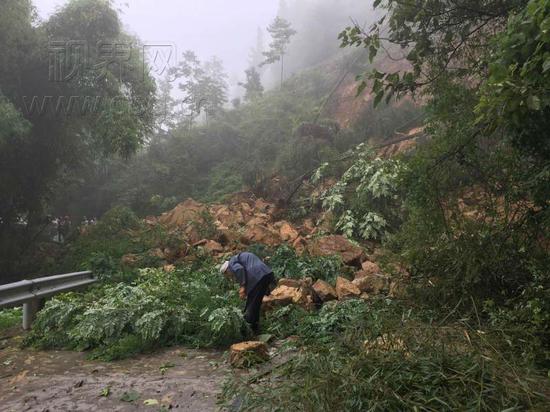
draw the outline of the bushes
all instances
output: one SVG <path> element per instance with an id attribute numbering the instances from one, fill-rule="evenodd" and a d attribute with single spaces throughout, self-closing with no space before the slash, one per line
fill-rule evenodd
<path id="1" fill-rule="evenodd" d="M 105 214 L 97 224 L 86 227 L 86 232 L 80 235 L 68 246 L 64 256 L 56 267 L 56 272 L 73 271 L 77 269 L 91 270 L 102 276 L 103 280 L 108 280 L 113 282 L 130 281 L 134 278 L 137 272 L 121 265 L 121 258 L 127 254 L 135 254 L 140 255 L 140 267 L 156 266 L 163 260 L 158 257 L 144 254 L 152 248 L 178 248 L 181 241 L 176 235 L 171 235 L 159 225 L 150 226 L 143 223 L 130 209 L 123 207 L 116 207 Z"/>
<path id="2" fill-rule="evenodd" d="M 7 329 L 11 328 L 20 324 L 22 319 L 22 308 L 16 308 L 14 309 L 10 309 L 0 310 L 0 332 Z"/>
<path id="3" fill-rule="evenodd" d="M 539 376 L 515 364 L 513 358 L 504 358 L 497 348 L 500 336 L 477 331 L 466 323 L 444 327 L 420 323 L 419 314 L 388 300 L 376 300 L 369 303 L 351 300 L 335 306 L 325 306 L 317 316 L 286 318 L 280 325 L 296 322 L 297 326 L 287 332 L 297 333 L 308 344 L 296 356 L 259 382 L 246 376 L 227 382 L 224 391 L 224 399 L 229 402 L 237 396 L 241 401 L 241 410 L 353 411 L 360 410 L 384 411 L 391 410 L 478 410 L 531 409 L 544 408 L 548 401 L 544 391 L 549 389 L 544 376 Z"/>
<path id="4" fill-rule="evenodd" d="M 203 268 L 197 271 L 186 268 L 169 274 L 157 269 L 142 269 L 135 284 L 112 284 L 99 287 L 85 294 L 65 294 L 50 300 L 39 314 L 32 331 L 27 340 L 27 344 L 43 348 L 69 348 L 94 351 L 92 356 L 110 359 L 124 357 L 159 346 L 175 344 L 187 344 L 195 346 L 222 346 L 243 339 L 249 331 L 238 308 L 241 304 L 234 290 L 228 290 L 225 280 L 213 269 Z"/>

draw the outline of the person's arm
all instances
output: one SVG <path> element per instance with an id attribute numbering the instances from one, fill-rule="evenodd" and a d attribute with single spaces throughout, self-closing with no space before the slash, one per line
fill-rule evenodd
<path id="1" fill-rule="evenodd" d="M 242 265 L 242 264 L 241 264 L 237 262 L 231 266 L 231 270 L 234 274 L 236 279 L 240 286 L 239 293 L 239 295 L 241 299 L 245 299 L 246 297 L 246 286 L 247 282 L 246 275 L 246 271 Z"/>
<path id="2" fill-rule="evenodd" d="M 239 282 L 240 287 L 239 291 L 239 295 L 241 299 L 245 299 L 246 297 L 246 272 L 243 267 L 239 264 L 240 268 L 236 270 L 236 276 Z"/>

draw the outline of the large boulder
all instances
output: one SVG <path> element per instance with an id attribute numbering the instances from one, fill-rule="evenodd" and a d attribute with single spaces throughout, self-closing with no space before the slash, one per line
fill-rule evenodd
<path id="1" fill-rule="evenodd" d="M 338 277 L 336 281 L 336 288 L 335 288 L 338 299 L 342 299 L 356 297 L 360 297 L 361 293 L 360 289 L 350 281 L 342 277 Z"/>
<path id="2" fill-rule="evenodd" d="M 355 278 L 352 283 L 358 287 L 361 292 L 364 292 L 376 294 L 384 293 L 388 292 L 390 284 L 390 277 L 380 274 L 371 274 L 364 271 L 360 271 L 355 273 Z"/>
<path id="3" fill-rule="evenodd" d="M 255 364 L 269 360 L 269 353 L 267 344 L 260 341 L 249 341 L 235 344 L 230 347 L 229 359 L 230 363 L 233 367 L 242 368 L 253 366 Z"/>
<path id="4" fill-rule="evenodd" d="M 359 268 L 364 259 L 364 253 L 361 247 L 356 246 L 343 236 L 339 235 L 330 235 L 313 240 L 308 246 L 308 250 L 312 255 L 321 256 L 340 255 L 342 258 L 345 264 Z"/>
<path id="5" fill-rule="evenodd" d="M 336 290 L 327 282 L 323 280 L 319 279 L 314 283 L 312 287 L 315 292 L 320 299 L 324 302 L 337 299 L 338 297 Z"/>

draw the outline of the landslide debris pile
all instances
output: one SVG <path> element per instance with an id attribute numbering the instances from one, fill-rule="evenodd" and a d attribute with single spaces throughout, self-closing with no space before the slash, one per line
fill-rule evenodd
<path id="1" fill-rule="evenodd" d="M 332 300 L 359 297 L 366 299 L 373 294 L 386 294 L 395 295 L 399 289 L 397 281 L 384 274 L 377 263 L 370 260 L 362 248 L 352 243 L 343 236 L 326 234 L 326 216 L 321 216 L 316 223 L 312 218 L 304 219 L 299 225 L 280 218 L 281 212 L 275 204 L 246 192 L 233 195 L 225 204 L 204 204 L 188 198 L 173 209 L 156 218 L 151 217 L 146 220 L 151 225 L 160 224 L 173 235 L 182 239 L 186 246 L 177 251 L 169 250 L 157 250 L 153 252 L 166 260 L 169 271 L 174 263 L 195 259 L 198 253 L 207 253 L 215 259 L 222 259 L 231 254 L 240 252 L 255 244 L 261 244 L 274 247 L 286 244 L 294 248 L 298 255 L 307 254 L 313 256 L 338 256 L 347 267 L 343 272 L 353 273 L 352 281 L 342 276 L 338 277 L 334 285 L 322 279 L 315 280 L 300 273 L 293 274 L 293 279 L 280 279 L 277 287 L 265 300 L 265 308 L 270 309 L 290 304 L 294 304 L 310 309 L 323 302 Z"/>

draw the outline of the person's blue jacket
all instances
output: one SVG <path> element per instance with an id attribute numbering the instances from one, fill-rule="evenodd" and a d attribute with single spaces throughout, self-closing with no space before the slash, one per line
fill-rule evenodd
<path id="1" fill-rule="evenodd" d="M 272 273 L 272 269 L 263 262 L 262 260 L 252 253 L 248 252 L 244 252 L 232 257 L 229 261 L 229 269 L 234 273 L 237 280 L 240 285 L 245 288 L 247 294 L 250 293 L 262 278 Z"/>

